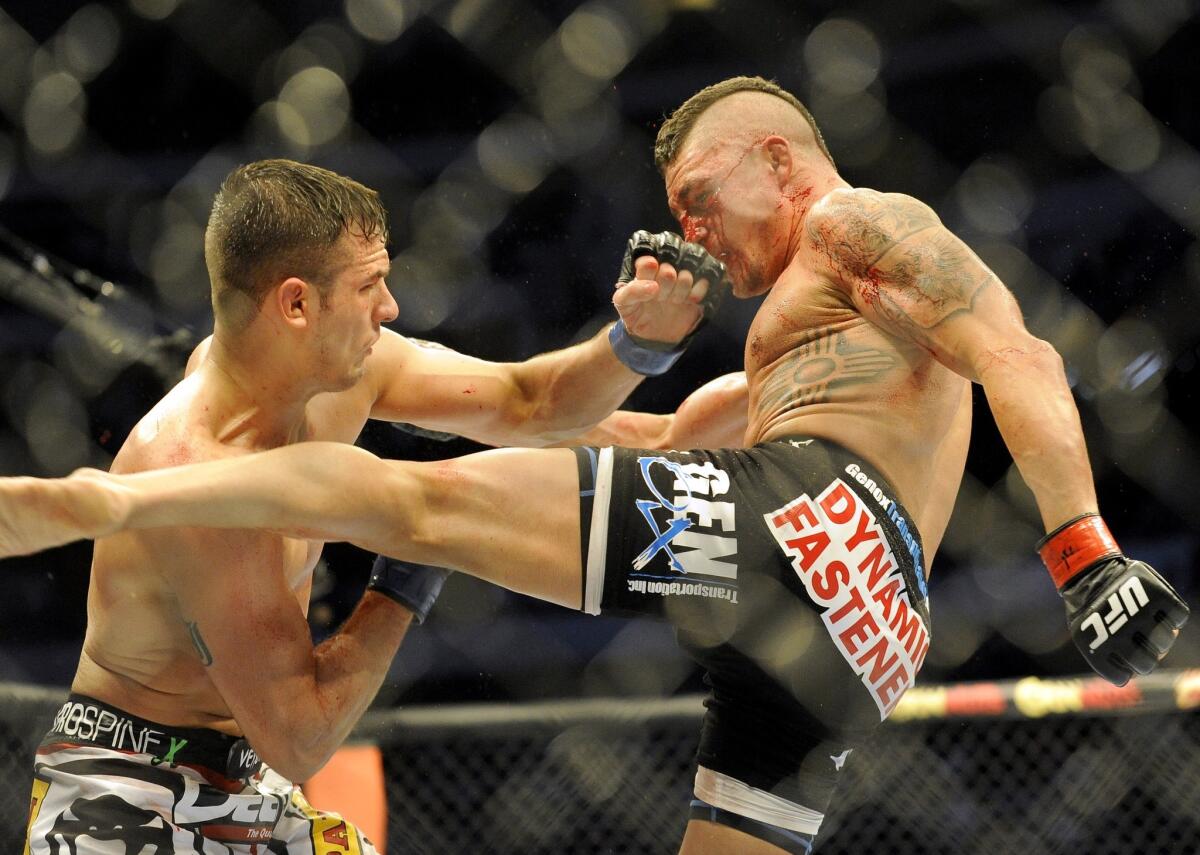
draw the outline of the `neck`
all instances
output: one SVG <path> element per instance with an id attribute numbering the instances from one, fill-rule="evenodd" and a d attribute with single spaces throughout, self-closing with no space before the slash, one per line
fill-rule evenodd
<path id="1" fill-rule="evenodd" d="M 787 188 L 782 193 L 782 204 L 790 209 L 785 265 L 790 265 L 803 246 L 808 216 L 813 206 L 832 191 L 851 186 L 831 167 L 823 163 L 815 166 L 807 163 L 799 166 Z"/>
<path id="2" fill-rule="evenodd" d="M 307 424 L 307 404 L 320 390 L 310 380 L 307 372 L 297 365 L 296 354 L 285 354 L 280 347 L 272 345 L 278 337 L 251 328 L 240 333 L 232 333 L 218 324 L 202 369 L 205 373 L 205 387 L 212 399 L 210 404 L 218 436 L 225 440 L 241 436 L 244 442 L 257 447 L 273 447 L 303 439 Z"/>

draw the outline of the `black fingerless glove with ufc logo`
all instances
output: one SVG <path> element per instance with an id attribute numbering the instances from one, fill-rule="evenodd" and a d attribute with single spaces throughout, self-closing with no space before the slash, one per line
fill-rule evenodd
<path id="1" fill-rule="evenodd" d="M 1095 671 L 1116 685 L 1123 685 L 1135 674 L 1149 674 L 1174 643 L 1176 632 L 1187 620 L 1190 611 L 1172 588 L 1150 565 L 1124 556 L 1099 514 L 1087 514 L 1066 522 L 1040 541 L 1037 548 L 1065 603 L 1070 632 L 1077 648 Z"/>

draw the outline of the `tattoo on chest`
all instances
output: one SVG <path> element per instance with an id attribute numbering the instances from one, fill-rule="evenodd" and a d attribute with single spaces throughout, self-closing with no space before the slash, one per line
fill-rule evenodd
<path id="1" fill-rule="evenodd" d="M 203 665 L 208 666 L 213 663 L 213 657 L 200 632 L 197 623 L 193 622 L 186 622 L 191 640 L 199 655 Z"/>
<path id="2" fill-rule="evenodd" d="M 760 397 L 761 406 L 773 410 L 819 403 L 827 400 L 832 389 L 875 381 L 897 363 L 894 355 L 881 350 L 850 345 L 844 333 L 825 329 L 816 331 L 815 336 L 788 354 L 765 381 Z"/>

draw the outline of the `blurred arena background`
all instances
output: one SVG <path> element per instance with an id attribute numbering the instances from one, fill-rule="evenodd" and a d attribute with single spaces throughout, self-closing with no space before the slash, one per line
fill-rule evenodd
<path id="1" fill-rule="evenodd" d="M 213 192 L 234 164 L 285 155 L 343 172 L 379 190 L 391 215 L 396 330 L 490 359 L 515 360 L 585 337 L 614 316 L 608 298 L 628 233 L 673 228 L 650 153 L 662 118 L 698 88 L 736 74 L 762 74 L 798 94 L 811 108 L 850 183 L 912 194 L 931 204 L 1019 296 L 1030 328 L 1063 352 L 1087 431 L 1102 508 L 1119 543 L 1158 568 L 1196 609 L 1200 466 L 1196 387 L 1200 372 L 1200 4 L 1193 0 L 837 2 L 826 0 L 295 0 L 0 0 L 0 474 L 62 475 L 81 465 L 105 467 L 135 421 L 180 376 L 188 351 L 211 330 L 201 238 Z M 581 617 L 453 576 L 429 623 L 406 641 L 375 707 L 578 698 L 665 698 L 698 692 L 702 685 L 665 626 Z M 935 636 L 921 683 L 1078 674 L 1084 667 L 1067 636 L 1060 603 L 1031 549 L 1041 530 L 1029 496 L 979 397 L 967 477 L 945 543 L 932 568 Z M 69 684 L 82 639 L 90 546 L 80 545 L 5 563 L 0 613 L 0 681 L 58 688 Z M 737 368 L 755 302 L 730 303 L 669 375 L 642 384 L 630 406 L 668 412 L 698 383 Z M 330 548 L 319 569 L 310 619 L 318 640 L 337 626 L 360 596 L 370 557 L 342 545 Z M 476 450 L 466 440 L 441 443 L 372 424 L 362 442 L 381 454 L 428 459 Z M 1176 760 L 1198 756 L 1195 720 L 1179 713 L 1145 729 L 1172 737 Z M 911 845 L 910 852 L 1061 851 L 998 829 L 986 849 Z M 1200 665 L 1200 628 L 1187 629 L 1166 664 L 1179 669 Z M 1191 836 L 1117 851 L 1196 852 L 1200 847 L 1194 822 Z M 1137 747 L 1121 757 L 1133 775 L 1165 776 Z M 944 757 L 959 731 L 930 737 L 926 757 Z M 967 738 L 986 744 L 1008 739 L 1008 724 Z M 495 851 L 543 851 L 527 841 Z M 1065 732 L 1086 740 L 1095 723 Z M 925 808 L 955 790 L 930 791 Z"/>

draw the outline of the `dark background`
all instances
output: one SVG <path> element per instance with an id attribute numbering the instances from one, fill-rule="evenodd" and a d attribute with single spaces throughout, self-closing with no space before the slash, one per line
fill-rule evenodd
<path id="1" fill-rule="evenodd" d="M 1195 384 L 1200 333 L 1200 98 L 1200 14 L 1193 0 L 1111 0 L 1101 3 L 999 2 L 591 2 L 358 0 L 286 3 L 156 0 L 102 3 L 0 2 L 0 474 L 61 475 L 80 465 L 105 466 L 134 423 L 178 376 L 190 347 L 211 329 L 201 233 L 217 183 L 233 165 L 266 156 L 290 156 L 340 171 L 380 190 L 391 216 L 397 330 L 489 359 L 516 360 L 584 338 L 614 316 L 608 298 L 626 237 L 635 228 L 672 228 L 650 147 L 663 116 L 701 87 L 737 73 L 771 77 L 809 103 L 850 183 L 912 194 L 931 204 L 1019 295 L 1030 328 L 1063 351 L 1087 432 L 1103 512 L 1125 550 L 1152 562 L 1196 606 L 1195 566 L 1200 508 Z M 453 576 L 429 623 L 405 641 L 380 702 L 674 693 L 698 684 L 664 626 L 585 617 Z M 1051 584 L 1033 557 L 1038 519 L 976 389 L 976 427 L 963 491 L 932 578 L 934 641 L 922 681 L 1082 672 Z M 5 595 L 0 602 L 0 680 L 67 685 L 83 638 L 89 545 L 2 562 Z M 756 303 L 730 303 L 669 375 L 643 383 L 628 406 L 668 412 L 698 383 L 740 367 L 742 342 Z M 371 556 L 332 545 L 318 571 L 311 617 L 317 639 L 334 629 L 358 599 Z M 477 449 L 467 441 L 437 443 L 372 424 L 363 442 L 380 453 L 427 460 Z M 1191 627 L 1167 662 L 1177 667 L 1200 663 L 1200 643 Z"/>

